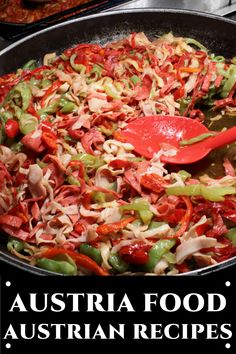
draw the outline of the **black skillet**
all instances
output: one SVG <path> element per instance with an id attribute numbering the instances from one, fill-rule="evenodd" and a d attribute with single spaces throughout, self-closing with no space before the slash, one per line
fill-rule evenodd
<path id="1" fill-rule="evenodd" d="M 227 57 L 232 57 L 236 55 L 236 48 L 235 44 L 236 32 L 236 22 L 213 15 L 203 13 L 170 9 L 140 9 L 136 10 L 123 10 L 89 16 L 85 18 L 72 20 L 65 22 L 33 34 L 11 45 L 0 52 L 0 76 L 15 70 L 20 67 L 30 59 L 37 59 L 39 63 L 44 54 L 55 51 L 59 53 L 65 49 L 71 47 L 77 43 L 94 42 L 103 44 L 109 41 L 113 41 L 126 36 L 132 32 L 144 31 L 147 36 L 151 38 L 172 31 L 174 35 L 195 38 L 216 54 L 221 54 Z M 36 274 L 42 275 L 55 274 L 29 265 L 9 254 L 5 246 L 5 241 L 0 241 L 0 259 L 12 265 Z M 213 266 L 187 273 L 193 275 L 202 275 L 228 267 L 236 264 L 236 257 Z"/>

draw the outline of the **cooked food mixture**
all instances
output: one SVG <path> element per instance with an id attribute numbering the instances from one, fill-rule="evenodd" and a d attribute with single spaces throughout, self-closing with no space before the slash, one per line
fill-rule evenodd
<path id="1" fill-rule="evenodd" d="M 37 267 L 68 275 L 89 274 L 105 275 L 134 273 L 175 274 L 187 272 L 224 261 L 236 255 L 236 182 L 235 165 L 236 145 L 232 144 L 209 155 L 207 159 L 191 165 L 164 164 L 160 159 L 163 154 L 173 154 L 172 146 L 165 145 L 149 159 L 137 154 L 131 144 L 124 139 L 121 131 L 128 123 L 144 116 L 161 115 L 181 115 L 204 122 L 212 132 L 235 126 L 236 110 L 236 58 L 229 60 L 211 53 L 195 39 L 175 37 L 170 33 L 151 41 L 142 33 L 133 33 L 128 37 L 102 47 L 97 44 L 81 44 L 66 50 L 59 57 L 54 53 L 45 55 L 43 65 L 36 68 L 35 60 L 31 60 L 15 72 L 0 78 L 0 116 L 1 120 L 0 173 L 0 226 L 4 243 L 4 233 L 8 235 L 7 248 L 11 253 Z M 204 137 L 197 137 L 186 144 L 193 144 Z"/>
<path id="2" fill-rule="evenodd" d="M 68 10 L 80 5 L 90 2 L 92 0 L 52 0 L 47 3 L 40 3 L 36 4 L 31 3 L 21 0 L 0 0 L 0 21 L 4 22 L 21 23 L 31 23 L 42 19 L 51 15 L 53 15 L 63 11 Z"/>

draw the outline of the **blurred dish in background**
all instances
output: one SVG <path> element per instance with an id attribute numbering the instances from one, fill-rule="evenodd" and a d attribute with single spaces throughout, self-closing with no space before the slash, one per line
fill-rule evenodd
<path id="1" fill-rule="evenodd" d="M 77 6 L 91 2 L 91 0 L 51 0 L 44 3 L 42 1 L 38 1 L 38 3 L 33 3 L 29 1 L 17 0 L 2 0 L 0 3 L 0 11 L 4 8 L 4 12 L 0 12 L 0 22 L 25 23 L 31 23 L 42 19 L 52 15 L 72 8 Z"/>

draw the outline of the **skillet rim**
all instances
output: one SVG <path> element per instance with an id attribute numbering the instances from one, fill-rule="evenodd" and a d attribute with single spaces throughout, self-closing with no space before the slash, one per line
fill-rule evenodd
<path id="1" fill-rule="evenodd" d="M 137 13 L 149 13 L 156 12 L 161 13 L 180 14 L 193 15 L 205 18 L 209 18 L 217 20 L 236 26 L 236 21 L 223 17 L 222 16 L 201 11 L 187 10 L 168 8 L 137 8 L 139 9 L 116 10 L 104 12 L 82 17 L 82 18 L 71 19 L 60 23 L 30 34 L 23 38 L 16 41 L 0 51 L 0 57 L 6 53 L 17 46 L 44 33 L 53 31 L 58 28 L 66 26 L 73 23 L 82 22 L 96 18 L 100 18 L 118 14 Z"/>

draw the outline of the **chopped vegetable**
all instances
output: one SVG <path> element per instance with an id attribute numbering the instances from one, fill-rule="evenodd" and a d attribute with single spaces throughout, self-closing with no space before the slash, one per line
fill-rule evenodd
<path id="1" fill-rule="evenodd" d="M 117 253 L 111 253 L 109 257 L 109 263 L 114 269 L 120 273 L 125 273 L 128 269 L 129 268 L 129 264 L 122 259 Z"/>
<path id="2" fill-rule="evenodd" d="M 134 203 L 126 205 L 121 206 L 120 209 L 122 211 L 133 210 L 138 212 L 140 218 L 144 224 L 149 224 L 153 216 L 153 214 L 150 210 L 150 206 L 148 202 L 146 200 L 138 199 L 140 200 L 136 200 Z"/>
<path id="3" fill-rule="evenodd" d="M 236 227 L 231 229 L 228 231 L 228 232 L 225 236 L 229 239 L 231 240 L 233 246 L 236 246 Z"/>
<path id="4" fill-rule="evenodd" d="M 18 135 L 20 130 L 19 129 L 19 125 L 17 121 L 13 119 L 8 119 L 5 125 L 5 131 L 8 138 L 14 138 Z"/>
<path id="5" fill-rule="evenodd" d="M 64 261 L 57 261 L 50 259 L 45 258 L 41 258 L 36 261 L 37 266 L 41 268 L 45 269 L 52 272 L 59 273 L 67 275 L 76 275 L 77 273 L 77 267 L 68 262 Z"/>
<path id="6" fill-rule="evenodd" d="M 49 53 L 44 56 L 42 66 L 33 59 L 17 70 L 0 78 L 0 231 L 8 236 L 7 248 L 10 253 L 34 266 L 59 274 L 70 275 L 97 275 L 101 276 L 145 272 L 160 275 L 184 273 L 229 259 L 236 255 L 236 169 L 234 143 L 210 154 L 208 158 L 197 164 L 184 164 L 184 170 L 172 163 L 164 163 L 163 155 L 170 156 L 175 154 L 171 139 L 160 146 L 161 152 L 155 154 L 155 146 L 150 147 L 150 158 L 138 153 L 122 134 L 130 122 L 135 125 L 141 117 L 164 116 L 183 116 L 200 121 L 209 129 L 209 133 L 197 136 L 186 141 L 180 141 L 180 149 L 184 152 L 185 146 L 202 141 L 235 124 L 234 119 L 236 107 L 236 60 L 209 52 L 197 39 L 176 37 L 171 32 L 152 41 L 143 33 L 133 33 L 127 37 L 103 46 L 95 43 L 80 43 L 62 53 Z M 147 134 L 144 128 L 142 134 Z"/>
<path id="7" fill-rule="evenodd" d="M 80 253 L 84 254 L 91 258 L 92 259 L 97 263 L 100 265 L 102 263 L 102 259 L 100 250 L 88 244 L 85 243 L 80 245 Z"/>
<path id="8" fill-rule="evenodd" d="M 147 272 L 151 272 L 164 255 L 175 245 L 176 241 L 174 240 L 160 240 L 156 242 L 150 250 L 148 254 L 149 260 L 148 258 L 148 262 L 145 265 L 145 269 Z"/>
<path id="9" fill-rule="evenodd" d="M 201 196 L 207 200 L 214 202 L 223 201 L 225 195 L 229 195 L 234 194 L 236 193 L 236 188 L 234 187 L 212 187 L 214 186 L 207 187 L 201 184 L 192 184 L 194 185 L 190 185 L 181 187 L 168 187 L 166 190 L 167 195 L 186 196 Z"/>

